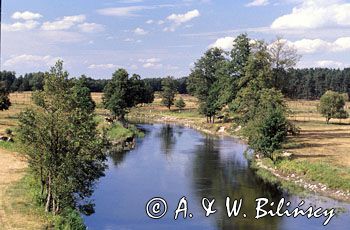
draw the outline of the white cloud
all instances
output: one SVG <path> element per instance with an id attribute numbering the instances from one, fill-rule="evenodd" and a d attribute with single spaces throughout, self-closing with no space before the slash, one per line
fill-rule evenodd
<path id="1" fill-rule="evenodd" d="M 296 7 L 294 7 L 291 13 L 282 16 L 278 18 L 272 23 L 271 28 L 276 29 L 312 29 L 330 27 L 339 26 L 343 27 L 350 26 L 350 4 L 340 0 L 306 0 L 301 2 L 301 4 Z"/>
<path id="2" fill-rule="evenodd" d="M 102 15 L 109 16 L 123 17 L 127 17 L 138 16 L 137 12 L 147 9 L 150 9 L 154 7 L 140 6 L 129 6 L 127 7 L 122 7 L 106 8 L 97 10 L 98 13 Z"/>
<path id="3" fill-rule="evenodd" d="M 78 27 L 82 32 L 88 33 L 99 32 L 104 31 L 104 26 L 99 24 L 93 23 L 82 23 L 84 24 L 79 24 Z"/>
<path id="4" fill-rule="evenodd" d="M 12 68 L 20 65 L 23 66 L 37 67 L 41 67 L 44 65 L 48 66 L 52 66 L 59 58 L 57 57 L 53 57 L 48 55 L 44 56 L 35 55 L 21 54 L 23 55 L 13 56 L 9 59 L 5 61 L 4 66 L 8 67 L 12 67 Z"/>
<path id="5" fill-rule="evenodd" d="M 260 6 L 264 6 L 269 4 L 269 0 L 255 0 L 253 1 L 252 1 L 245 5 L 247 7 L 253 7 Z"/>
<path id="6" fill-rule="evenodd" d="M 150 58 L 146 59 L 139 59 L 138 61 L 142 63 L 143 63 L 142 66 L 144 68 L 158 69 L 163 67 L 164 66 L 160 63 L 161 61 L 161 59 L 157 58 Z"/>
<path id="7" fill-rule="evenodd" d="M 300 53 L 305 54 L 310 54 L 320 52 L 340 52 L 349 51 L 350 49 L 350 37 L 341 37 L 332 42 L 327 41 L 320 39 L 303 39 L 296 41 L 292 42 L 288 41 L 288 43 L 294 46 Z"/>
<path id="8" fill-rule="evenodd" d="M 36 28 L 39 24 L 37 21 L 36 21 L 31 20 L 23 22 L 18 22 L 11 24 L 3 24 L 3 27 L 4 31 L 16 31 L 31 30 Z"/>
<path id="9" fill-rule="evenodd" d="M 336 61 L 330 60 L 319 60 L 321 61 L 316 61 L 315 64 L 316 67 L 327 68 L 343 68 L 345 67 L 344 63 Z"/>
<path id="10" fill-rule="evenodd" d="M 69 29 L 75 25 L 83 22 L 86 20 L 86 16 L 84 15 L 75 15 L 73 16 L 66 16 L 61 19 L 51 22 L 44 22 L 42 26 L 40 27 L 44 30 L 65 30 Z"/>
<path id="11" fill-rule="evenodd" d="M 92 64 L 88 66 L 88 69 L 114 69 L 118 67 L 117 65 L 111 64 Z"/>
<path id="12" fill-rule="evenodd" d="M 152 19 L 148 20 L 147 19 L 146 24 L 153 24 L 154 22 L 154 20 L 150 20 Z"/>
<path id="13" fill-rule="evenodd" d="M 195 18 L 200 16 L 200 12 L 196 9 L 194 10 L 186 12 L 188 13 L 182 14 L 172 14 L 167 17 L 167 20 L 173 23 L 171 26 L 167 27 L 164 28 L 163 31 L 171 31 L 171 32 L 175 31 L 177 27 L 178 27 L 182 24 L 190 21 Z M 163 22 L 161 21 L 160 21 L 158 22 Z"/>
<path id="14" fill-rule="evenodd" d="M 199 11 L 195 9 L 196 10 L 188 11 L 187 13 L 183 14 L 173 14 L 168 16 L 167 19 L 171 21 L 172 21 L 177 24 L 181 24 L 189 21 L 195 18 L 200 16 L 200 15 Z"/>
<path id="15" fill-rule="evenodd" d="M 214 43 L 210 45 L 210 48 L 215 47 L 225 50 L 231 50 L 233 47 L 235 37 L 225 37 L 217 39 Z"/>
<path id="16" fill-rule="evenodd" d="M 38 13 L 34 13 L 29 11 L 20 12 L 19 11 L 15 12 L 12 16 L 13 20 L 14 19 L 20 20 L 18 19 L 27 20 L 31 20 L 38 19 L 42 17 L 42 15 Z"/>
<path id="17" fill-rule="evenodd" d="M 133 32 L 137 35 L 144 35 L 148 34 L 148 31 L 145 31 L 144 29 L 137 27 L 139 28 L 136 28 Z"/>

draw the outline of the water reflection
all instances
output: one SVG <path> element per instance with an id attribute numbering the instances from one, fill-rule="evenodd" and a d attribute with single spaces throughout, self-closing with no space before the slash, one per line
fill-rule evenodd
<path id="1" fill-rule="evenodd" d="M 161 147 L 165 155 L 169 155 L 172 153 L 173 149 L 174 146 L 176 142 L 176 138 L 173 125 L 168 124 L 163 126 L 160 129 L 159 136 L 161 140 Z"/>
<path id="2" fill-rule="evenodd" d="M 198 198 L 206 197 L 211 198 L 215 198 L 218 211 L 218 216 L 216 222 L 218 229 L 263 229 L 261 228 L 278 229 L 279 218 L 265 218 L 258 221 L 251 218 L 255 216 L 255 199 L 259 197 L 265 197 L 271 199 L 271 201 L 277 201 L 283 196 L 279 191 L 266 185 L 256 179 L 252 171 L 246 169 L 246 164 L 243 168 L 241 159 L 236 159 L 233 157 L 229 159 L 221 159 L 225 154 L 223 151 L 235 153 L 236 149 L 226 146 L 224 140 L 220 140 L 211 136 L 206 136 L 203 141 L 203 144 L 197 146 L 194 152 L 193 169 L 193 182 Z M 244 213 L 249 217 L 244 219 L 243 215 L 236 217 L 228 218 L 225 204 L 227 196 L 233 200 L 243 198 L 242 214 Z"/>
<path id="3" fill-rule="evenodd" d="M 350 219 L 348 215 L 349 206 L 329 200 L 321 203 L 316 195 L 306 200 L 307 204 L 315 204 L 319 207 L 323 206 L 335 207 L 340 206 L 345 207 L 346 213 L 333 220 L 330 226 L 322 227 L 323 219 L 291 218 L 263 218 L 255 221 L 255 198 L 265 197 L 277 203 L 284 195 L 276 187 L 268 185 L 259 180 L 249 168 L 248 163 L 243 154 L 247 146 L 231 138 L 216 138 L 202 134 L 191 129 L 170 125 L 141 125 L 147 132 L 145 138 L 139 139 L 134 150 L 111 155 L 108 162 L 109 168 L 95 190 L 93 198 L 95 202 L 95 214 L 84 219 L 89 230 L 110 229 L 140 229 L 144 230 L 163 229 L 195 229 L 202 230 L 247 229 L 307 229 L 311 230 L 320 229 L 347 229 L 350 224 Z M 145 215 L 145 204 L 151 197 L 161 196 L 167 200 L 169 207 L 168 215 L 159 220 L 152 220 Z M 179 200 L 182 196 L 186 196 L 189 203 L 190 211 L 195 215 L 193 219 L 179 220 L 175 221 L 173 216 Z M 235 199 L 244 198 L 242 211 L 240 216 L 229 219 L 226 212 L 225 202 L 226 196 Z M 215 206 L 219 211 L 207 219 L 201 205 L 201 200 L 204 197 L 216 199 Z M 296 204 L 302 199 L 295 196 L 285 197 Z M 243 213 L 247 213 L 247 218 L 243 218 Z"/>

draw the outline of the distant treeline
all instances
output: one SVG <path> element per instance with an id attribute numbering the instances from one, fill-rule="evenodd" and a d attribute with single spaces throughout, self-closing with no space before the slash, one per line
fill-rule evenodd
<path id="1" fill-rule="evenodd" d="M 2 71 L 0 74 L 0 80 L 8 92 L 14 92 L 19 91 L 17 92 L 29 91 L 42 90 L 44 83 L 44 72 L 29 73 L 22 75 L 18 77 L 16 76 L 15 72 L 7 71 Z M 85 78 L 87 86 L 91 92 L 103 92 L 104 88 L 110 80 L 104 79 L 95 79 L 82 75 L 81 77 Z M 161 82 L 162 78 L 147 78 L 143 80 L 145 83 L 150 85 L 154 92 L 157 91 L 161 91 Z M 178 92 L 181 94 L 187 94 L 186 85 L 187 76 L 182 78 L 176 79 L 178 88 Z"/>
<path id="2" fill-rule="evenodd" d="M 327 91 L 330 90 L 335 91 L 341 93 L 346 93 L 350 96 L 350 67 L 343 70 L 336 69 L 320 68 L 309 68 L 307 69 L 291 69 L 288 73 L 281 76 L 278 81 L 279 81 L 278 85 L 283 94 L 287 97 L 293 99 L 307 99 L 311 100 L 318 99 Z"/>
<path id="3" fill-rule="evenodd" d="M 343 70 L 338 69 L 318 68 L 309 68 L 307 69 L 293 69 L 283 74 L 278 77 L 278 85 L 283 94 L 287 97 L 293 99 L 318 99 L 328 90 L 332 90 L 337 92 L 350 94 L 350 67 Z M 3 71 L 0 74 L 0 81 L 3 82 L 5 88 L 11 92 L 20 91 L 27 91 L 42 90 L 43 86 L 44 72 L 30 73 L 16 77 L 15 72 Z M 91 92 L 102 92 L 109 80 L 105 79 L 94 79 L 83 75 Z M 161 82 L 162 78 L 144 78 L 145 83 L 150 85 L 153 91 L 161 91 Z M 187 77 L 176 79 L 179 93 L 182 94 L 187 94 Z"/>

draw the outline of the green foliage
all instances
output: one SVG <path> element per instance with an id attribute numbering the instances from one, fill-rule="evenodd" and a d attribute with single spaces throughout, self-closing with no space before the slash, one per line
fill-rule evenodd
<path id="1" fill-rule="evenodd" d="M 347 118 L 349 115 L 345 110 L 345 100 L 343 95 L 339 93 L 332 91 L 327 91 L 321 98 L 320 103 L 318 108 L 319 112 L 326 118 L 327 125 L 329 123 L 330 119 L 334 118 L 343 119 Z"/>
<path id="2" fill-rule="evenodd" d="M 18 137 L 24 148 L 31 170 L 41 186 L 41 198 L 44 204 L 46 212 L 59 213 L 67 208 L 78 209 L 84 212 L 88 210 L 87 207 L 91 207 L 91 203 L 85 202 L 85 198 L 91 196 L 93 191 L 93 187 L 96 180 L 102 176 L 105 168 L 105 161 L 106 157 L 103 151 L 103 141 L 99 136 L 97 129 L 97 125 L 94 119 L 95 115 L 86 104 L 92 105 L 91 98 L 84 90 L 81 90 L 81 86 L 75 82 L 68 79 L 68 73 L 63 70 L 63 64 L 60 60 L 45 76 L 44 90 L 33 94 L 33 99 L 36 105 L 19 114 L 19 122 Z M 81 103 L 81 101 L 90 103 Z"/>
<path id="3" fill-rule="evenodd" d="M 0 89 L 0 109 L 1 111 L 6 110 L 8 110 L 11 105 L 11 103 L 9 97 L 9 92 L 7 87 L 6 86 L 4 82 L 1 82 Z"/>
<path id="4" fill-rule="evenodd" d="M 140 103 L 149 103 L 153 101 L 154 98 L 152 89 L 141 80 L 139 75 L 134 74 L 130 79 L 129 75 L 125 69 L 118 69 L 113 75 L 112 79 L 108 83 L 104 89 L 103 101 L 104 107 L 112 112 L 113 116 L 119 119 L 123 120 L 129 109 Z"/>
<path id="5" fill-rule="evenodd" d="M 90 90 L 87 86 L 87 83 L 86 78 L 80 78 L 76 80 L 75 81 L 72 91 L 74 99 L 75 98 L 76 98 L 74 107 L 77 107 L 82 108 L 89 113 L 91 113 L 94 111 L 96 106 L 94 101 L 92 99 Z"/>
<path id="6" fill-rule="evenodd" d="M 273 153 L 277 150 L 282 149 L 282 144 L 286 139 L 288 132 L 288 123 L 283 110 L 279 108 L 273 108 L 271 107 L 267 109 L 262 109 L 256 116 L 253 120 L 249 121 L 246 128 L 244 133 L 248 138 L 248 142 L 251 147 L 256 151 L 263 154 L 265 157 L 273 158 Z"/>
<path id="7" fill-rule="evenodd" d="M 134 126 L 129 124 L 128 127 L 129 128 L 126 128 L 121 124 L 119 122 L 115 122 L 112 126 L 108 128 L 107 133 L 108 138 L 109 138 L 115 141 L 120 140 L 124 140 L 130 137 L 137 136 L 142 136 L 142 135 L 138 129 Z"/>
<path id="8" fill-rule="evenodd" d="M 161 95 L 162 99 L 162 104 L 168 108 L 170 111 L 171 106 L 174 105 L 175 95 L 177 92 L 177 84 L 173 77 L 167 77 L 162 80 L 162 91 Z"/>
<path id="9" fill-rule="evenodd" d="M 184 109 L 186 106 L 186 104 L 182 97 L 180 97 L 177 101 L 176 99 L 175 106 L 180 110 Z"/>
<path id="10" fill-rule="evenodd" d="M 244 75 L 245 70 L 244 70 L 248 62 L 249 57 L 251 53 L 251 48 L 250 41 L 252 41 L 248 38 L 247 34 L 242 34 L 238 36 L 237 36 L 234 41 L 233 48 L 230 53 L 231 61 L 231 65 L 232 71 L 235 76 L 240 76 Z"/>
<path id="11" fill-rule="evenodd" d="M 55 230 L 85 230 L 86 228 L 84 224 L 83 220 L 78 211 L 77 211 L 73 209 L 69 208 L 65 210 L 64 211 L 56 220 L 54 224 L 55 226 Z"/>
<path id="12" fill-rule="evenodd" d="M 200 103 L 199 109 L 200 113 L 206 115 L 209 120 L 207 121 L 213 121 L 215 116 L 216 112 L 221 109 L 222 105 L 219 99 L 220 92 L 221 92 L 220 87 L 227 85 L 228 81 L 227 79 L 223 79 L 219 84 L 219 79 L 225 77 L 228 69 L 227 61 L 223 50 L 216 48 L 210 48 L 195 64 L 195 66 L 190 75 L 188 79 L 188 88 L 189 92 L 198 98 Z"/>

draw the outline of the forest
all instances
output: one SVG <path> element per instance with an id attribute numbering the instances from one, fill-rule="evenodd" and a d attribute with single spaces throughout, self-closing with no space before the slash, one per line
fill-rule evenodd
<path id="1" fill-rule="evenodd" d="M 278 87 L 287 98 L 294 99 L 300 99 L 315 100 L 319 99 L 326 91 L 330 90 L 350 95 L 350 68 L 341 69 L 319 68 L 310 68 L 298 69 L 294 68 L 289 70 L 289 71 L 279 75 Z M 44 72 L 28 73 L 23 75 L 17 76 L 15 72 L 9 71 L 2 71 L 0 74 L 0 81 L 4 83 L 6 90 L 12 92 L 17 92 L 41 90 L 43 89 Z M 96 79 L 83 75 L 80 77 L 84 78 L 87 86 L 91 92 L 103 92 L 103 90 L 109 81 L 108 79 Z M 143 79 L 144 82 L 150 85 L 154 92 L 161 91 L 162 86 L 161 85 L 162 78 L 147 78 Z M 187 81 L 188 77 L 176 78 L 179 94 L 187 94 Z"/>

